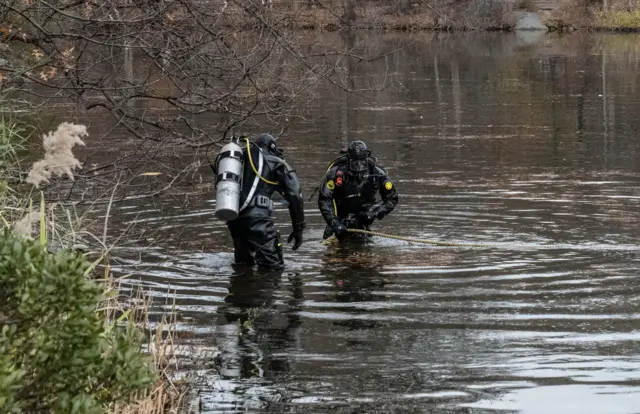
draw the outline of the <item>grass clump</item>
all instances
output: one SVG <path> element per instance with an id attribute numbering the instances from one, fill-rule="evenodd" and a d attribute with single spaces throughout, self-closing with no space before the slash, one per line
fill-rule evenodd
<path id="1" fill-rule="evenodd" d="M 11 121 L 4 117 L 0 118 L 0 222 L 5 225 L 11 222 L 17 224 L 17 221 L 24 212 L 20 205 L 24 201 L 13 187 L 20 181 L 21 170 L 20 159 L 21 154 L 25 149 L 25 142 L 28 136 L 28 132 L 16 122 Z"/>

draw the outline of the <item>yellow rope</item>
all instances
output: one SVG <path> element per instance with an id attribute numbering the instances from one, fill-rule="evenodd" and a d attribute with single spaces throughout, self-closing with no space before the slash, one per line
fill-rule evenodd
<path id="1" fill-rule="evenodd" d="M 528 249 L 535 250 L 549 250 L 564 249 L 581 250 L 585 249 L 590 250 L 625 250 L 639 250 L 640 246 L 634 245 L 630 246 L 626 245 L 609 245 L 585 246 L 566 244 L 539 244 L 531 243 L 527 244 L 521 243 L 511 243 L 507 242 L 501 243 L 473 243 L 451 242 L 399 236 L 378 232 L 361 229 L 346 229 L 351 233 L 357 233 L 405 241 L 411 243 L 417 243 L 434 245 L 439 246 L 467 247 L 478 248 L 496 248 L 526 250 Z M 333 235 L 322 241 L 323 245 L 335 244 L 339 242 L 335 235 Z"/>
<path id="2" fill-rule="evenodd" d="M 273 185 L 278 185 L 278 183 L 276 182 L 270 181 L 261 176 L 257 170 L 253 162 L 251 154 L 250 143 L 249 139 L 246 139 L 247 146 L 247 152 L 251 167 L 256 175 L 257 176 L 263 181 L 268 184 Z"/>
<path id="3" fill-rule="evenodd" d="M 452 242 L 416 238 L 393 235 L 374 231 L 351 228 L 346 230 L 351 233 L 358 233 L 393 239 L 404 241 L 412 243 L 417 243 L 441 246 L 466 247 L 481 248 L 506 248 L 513 249 L 515 248 L 524 250 L 529 249 L 555 249 L 562 248 L 562 246 L 554 245 L 541 245 L 516 243 L 512 244 L 506 243 L 474 243 Z"/>
<path id="4" fill-rule="evenodd" d="M 490 244 L 476 243 L 469 243 L 451 242 L 434 240 L 424 239 L 393 235 L 384 233 L 366 230 L 362 229 L 357 229 L 351 228 L 346 231 L 353 233 L 358 233 L 377 236 L 387 238 L 416 243 L 444 246 L 469 247 L 490 247 Z"/>

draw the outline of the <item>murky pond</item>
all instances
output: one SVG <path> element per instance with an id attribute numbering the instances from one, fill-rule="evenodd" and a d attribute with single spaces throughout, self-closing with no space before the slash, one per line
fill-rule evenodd
<path id="1" fill-rule="evenodd" d="M 296 253 L 285 244 L 286 269 L 279 273 L 237 272 L 232 269 L 232 244 L 225 226 L 213 217 L 214 203 L 208 166 L 202 168 L 203 183 L 187 190 L 185 198 L 166 197 L 114 207 L 120 227 L 135 224 L 163 234 L 154 244 L 120 260 L 119 272 L 131 272 L 156 294 L 161 312 L 165 298 L 175 291 L 181 331 L 201 357 L 197 402 L 202 412 L 413 412 L 640 413 L 640 302 L 639 275 L 640 169 L 640 58 L 637 36 L 572 34 L 565 37 L 505 34 L 358 34 L 341 42 L 364 42 L 372 47 L 404 47 L 384 59 L 352 67 L 354 81 L 387 87 L 360 97 L 322 88 L 310 106 L 308 121 L 298 121 L 281 141 L 289 161 L 298 169 L 307 198 L 346 139 L 364 139 L 388 169 L 401 198 L 392 215 L 375 225 L 376 230 L 411 237 L 475 243 L 500 243 L 499 247 L 456 248 L 415 244 L 377 237 L 372 244 L 350 249 L 320 243 L 324 225 L 314 199 L 305 206 L 308 224 L 305 243 Z M 290 228 L 287 211 L 281 206 L 275 214 L 279 230 L 286 236 Z"/>

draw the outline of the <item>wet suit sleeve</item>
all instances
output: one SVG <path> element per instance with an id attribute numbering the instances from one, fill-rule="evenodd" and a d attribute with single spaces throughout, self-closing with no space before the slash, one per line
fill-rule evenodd
<path id="1" fill-rule="evenodd" d="M 302 231 L 305 227 L 304 205 L 301 187 L 298 177 L 295 171 L 287 162 L 283 160 L 276 170 L 278 184 L 278 190 L 285 200 L 287 201 L 293 228 L 296 231 Z"/>
<path id="2" fill-rule="evenodd" d="M 382 200 L 378 204 L 374 212 L 377 215 L 378 219 L 381 219 L 393 211 L 398 202 L 398 197 L 395 186 L 389 178 L 385 171 L 377 167 L 377 173 L 379 176 L 379 190 Z"/>
<path id="3" fill-rule="evenodd" d="M 319 191 L 318 206 L 324 219 L 327 224 L 331 225 L 333 220 L 336 216 L 334 206 L 335 174 L 336 176 L 337 167 L 333 167 L 328 171 L 323 180 Z"/>

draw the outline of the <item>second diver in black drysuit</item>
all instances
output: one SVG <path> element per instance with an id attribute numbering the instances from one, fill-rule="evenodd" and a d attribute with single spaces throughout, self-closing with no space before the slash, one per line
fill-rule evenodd
<path id="1" fill-rule="evenodd" d="M 318 202 L 318 206 L 327 225 L 322 239 L 335 235 L 339 240 L 343 240 L 347 235 L 349 228 L 364 229 L 368 230 L 370 226 L 376 219 L 380 220 L 392 212 L 399 201 L 396 190 L 385 169 L 379 165 L 364 142 L 358 140 L 350 143 L 345 154 L 338 158 L 330 167 L 321 184 Z M 375 200 L 378 193 L 382 199 Z"/>

